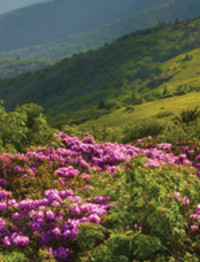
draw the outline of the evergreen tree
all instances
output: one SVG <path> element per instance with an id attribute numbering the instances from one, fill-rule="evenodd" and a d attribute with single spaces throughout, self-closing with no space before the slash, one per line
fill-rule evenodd
<path id="1" fill-rule="evenodd" d="M 99 109 L 105 109 L 105 101 L 102 99 L 101 99 L 98 106 Z"/>

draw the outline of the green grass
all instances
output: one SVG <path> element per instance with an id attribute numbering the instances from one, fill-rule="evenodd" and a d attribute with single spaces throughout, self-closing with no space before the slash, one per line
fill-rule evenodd
<path id="1" fill-rule="evenodd" d="M 113 127 L 123 125 L 125 126 L 129 123 L 134 123 L 134 122 L 142 119 L 147 118 L 155 117 L 158 113 L 171 112 L 177 114 L 181 113 L 184 109 L 188 108 L 192 108 L 199 105 L 200 97 L 200 92 L 193 92 L 195 93 L 190 93 L 182 96 L 178 96 L 164 99 L 160 99 L 155 101 L 149 102 L 139 105 L 134 106 L 134 111 L 130 112 L 126 112 L 126 107 L 123 107 L 107 115 L 102 116 L 98 119 L 89 121 L 80 125 L 80 128 L 90 127 L 94 125 L 105 125 L 109 127 Z M 174 116 L 170 116 L 159 119 L 161 122 L 170 120 Z"/>

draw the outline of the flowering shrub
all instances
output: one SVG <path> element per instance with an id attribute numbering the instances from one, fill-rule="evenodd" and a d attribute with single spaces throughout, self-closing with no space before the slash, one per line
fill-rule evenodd
<path id="1" fill-rule="evenodd" d="M 6 253 L 18 252 L 20 258 L 22 252 L 28 261 L 43 261 L 47 260 L 66 261 L 131 261 L 135 259 L 139 261 L 147 260 L 154 261 L 187 261 L 183 259 L 200 259 L 198 241 L 199 233 L 200 197 L 199 188 L 200 184 L 198 172 L 200 155 L 196 147 L 184 146 L 184 152 L 181 145 L 176 147 L 166 143 L 150 143 L 145 147 L 144 140 L 138 140 L 137 146 L 109 143 L 97 144 L 90 135 L 75 137 L 71 137 L 60 132 L 57 136 L 60 146 L 56 148 L 50 147 L 32 147 L 23 154 L 4 153 L 0 155 L 0 252 L 4 258 Z"/>

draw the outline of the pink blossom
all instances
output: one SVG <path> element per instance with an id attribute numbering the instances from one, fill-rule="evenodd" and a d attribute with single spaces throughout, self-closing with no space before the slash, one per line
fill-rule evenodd
<path id="1" fill-rule="evenodd" d="M 190 200 L 186 197 L 185 196 L 182 200 L 183 205 L 187 205 L 187 207 L 190 203 Z"/>
<path id="2" fill-rule="evenodd" d="M 192 232 L 194 232 L 198 231 L 199 227 L 195 225 L 191 225 L 190 228 Z"/>

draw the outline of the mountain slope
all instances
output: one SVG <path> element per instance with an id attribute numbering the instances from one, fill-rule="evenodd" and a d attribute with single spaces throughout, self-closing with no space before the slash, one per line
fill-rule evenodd
<path id="1" fill-rule="evenodd" d="M 9 77 L 13 77 L 20 74 L 27 72 L 33 72 L 53 64 L 55 62 L 51 60 L 34 59 L 36 60 L 26 59 L 21 59 L 17 58 L 15 59 L 0 59 L 0 79 L 8 78 Z"/>
<path id="2" fill-rule="evenodd" d="M 111 23 L 117 18 L 129 14 L 134 7 L 134 2 L 130 0 L 125 0 L 126 5 L 120 0 L 110 0 L 110 2 L 103 0 L 100 1 L 96 0 L 89 0 L 85 1 L 77 0 L 61 0 L 57 1 L 52 1 L 45 4 L 40 4 L 36 5 L 9 13 L 0 17 L 0 36 L 2 40 L 0 44 L 1 51 L 7 51 L 16 48 L 22 48 L 27 46 L 43 44 L 60 38 L 67 37 L 72 34 L 76 35 L 79 33 L 90 31 L 105 23 Z M 15 40 L 14 42 L 10 42 L 11 38 Z"/>
<path id="3" fill-rule="evenodd" d="M 11 11 L 15 9 L 21 8 L 29 5 L 47 1 L 49 0 L 16 0 L 18 1 L 14 0 L 0 0 L 0 14 Z"/>
<path id="4" fill-rule="evenodd" d="M 9 13 L 0 17 L 0 58 L 11 57 L 42 58 L 58 58 L 87 50 L 101 46 L 105 43 L 108 43 L 125 34 L 141 28 L 149 27 L 156 24 L 160 21 L 174 21 L 175 18 L 182 19 L 190 18 L 199 15 L 200 3 L 198 0 L 143 0 L 100 0 L 87 0 L 83 1 L 79 0 L 58 0 L 32 6 Z"/>
<path id="5" fill-rule="evenodd" d="M 180 95 L 186 92 L 190 92 L 198 89 L 198 78 L 196 85 L 192 80 L 191 84 L 187 83 L 187 88 L 183 85 L 176 83 L 170 87 L 169 83 L 177 78 L 180 71 L 190 63 L 191 57 L 187 52 L 194 50 L 200 47 L 200 18 L 172 25 L 163 25 L 129 34 L 111 44 L 97 50 L 73 56 L 71 59 L 65 59 L 53 66 L 37 72 L 33 74 L 29 73 L 10 79 L 0 81 L 0 98 L 5 100 L 5 107 L 12 109 L 17 103 L 37 102 L 45 108 L 47 114 L 52 118 L 59 114 L 64 114 L 61 118 L 73 117 L 74 122 L 79 123 L 109 112 L 115 108 L 130 104 L 136 104 L 174 95 Z M 170 59 L 181 54 L 183 54 L 182 62 L 179 63 L 183 67 L 176 66 L 170 66 Z M 102 98 L 104 103 L 102 107 Z"/>

